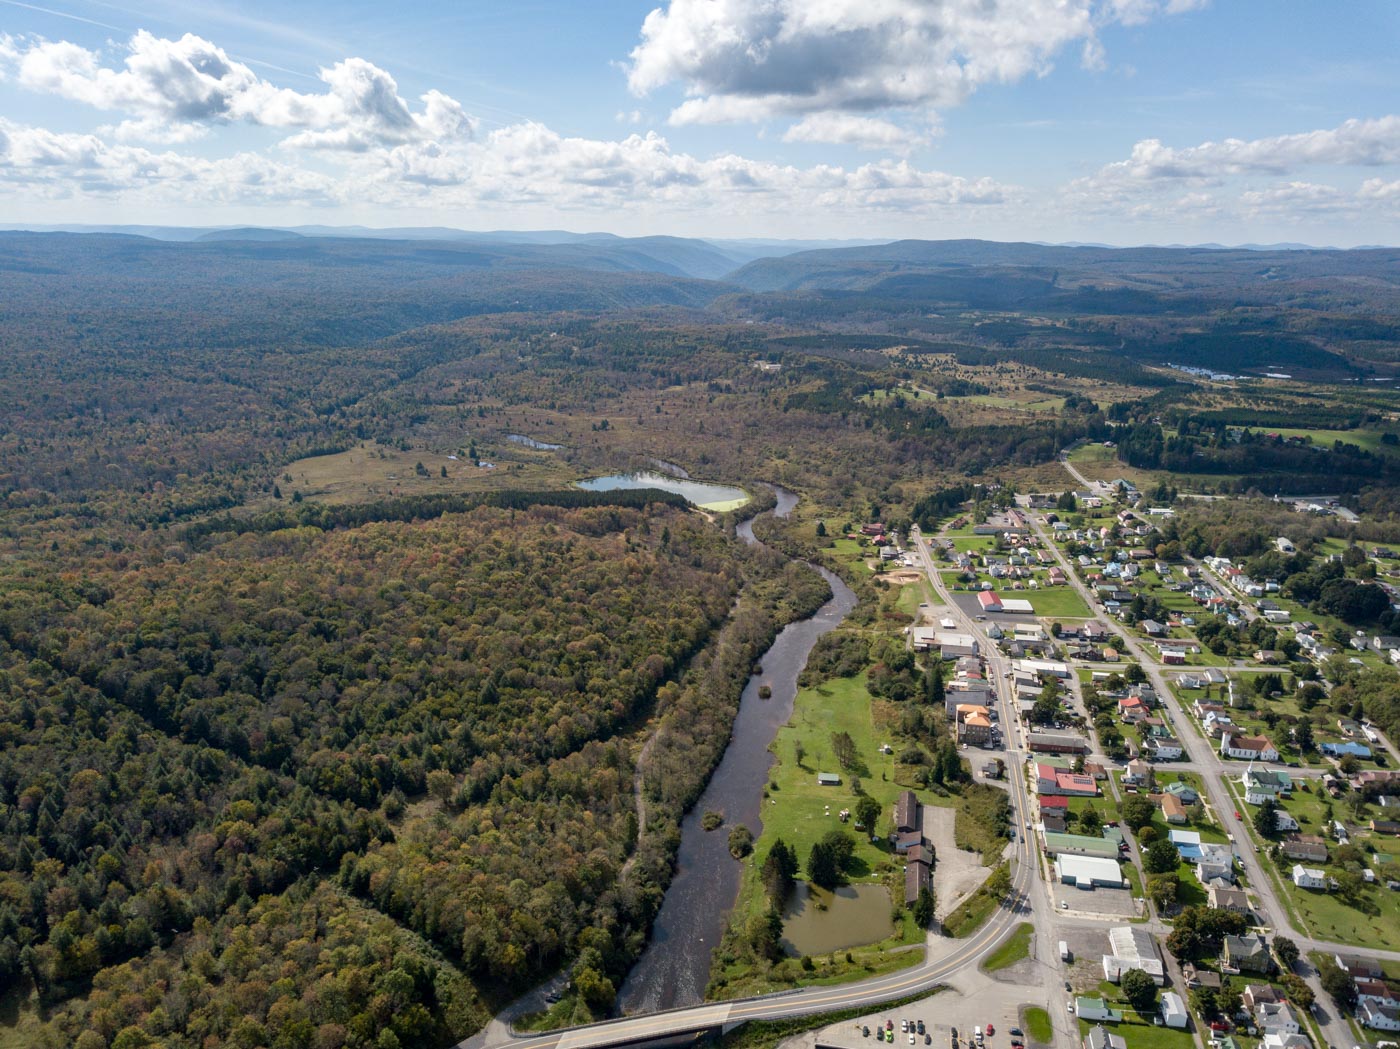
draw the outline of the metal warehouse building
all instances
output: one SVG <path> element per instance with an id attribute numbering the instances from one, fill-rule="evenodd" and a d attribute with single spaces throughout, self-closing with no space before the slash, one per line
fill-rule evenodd
<path id="1" fill-rule="evenodd" d="M 1110 859 L 1092 856 L 1061 855 L 1055 860 L 1054 865 L 1057 878 L 1061 883 L 1085 889 L 1090 889 L 1100 886 L 1118 888 L 1124 887 L 1124 877 L 1117 861 Z"/>

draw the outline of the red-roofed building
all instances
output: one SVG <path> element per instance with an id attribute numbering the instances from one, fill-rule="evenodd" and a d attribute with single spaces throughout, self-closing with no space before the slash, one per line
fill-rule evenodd
<path id="1" fill-rule="evenodd" d="M 1002 602 L 999 596 L 993 591 L 982 591 L 977 594 L 979 604 L 984 612 L 1002 612 Z"/>
<path id="2" fill-rule="evenodd" d="M 1091 776 L 1062 772 L 1056 776 L 1056 786 L 1057 792 L 1065 795 L 1086 796 L 1097 796 L 1099 792 L 1096 782 Z"/>

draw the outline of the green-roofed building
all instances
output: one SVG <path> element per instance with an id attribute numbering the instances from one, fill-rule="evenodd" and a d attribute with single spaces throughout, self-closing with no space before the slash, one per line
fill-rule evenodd
<path id="1" fill-rule="evenodd" d="M 1117 843 L 1106 838 L 1055 832 L 1043 832 L 1045 851 L 1051 855 L 1091 856 L 1116 859 L 1120 856 Z"/>

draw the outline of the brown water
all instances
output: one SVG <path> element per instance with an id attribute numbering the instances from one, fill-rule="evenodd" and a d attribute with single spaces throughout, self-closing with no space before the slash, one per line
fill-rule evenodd
<path id="1" fill-rule="evenodd" d="M 819 955 L 877 942 L 893 934 L 891 898 L 885 886 L 873 883 L 842 886 L 831 893 L 803 882 L 798 882 L 784 913 L 783 947 L 791 955 Z"/>
<path id="2" fill-rule="evenodd" d="M 754 675 L 745 687 L 729 744 L 703 795 L 683 822 L 677 873 L 667 892 L 648 945 L 621 988 L 617 1004 L 623 1013 L 641 1013 L 701 1003 L 708 980 L 711 952 L 719 943 L 729 911 L 736 902 L 742 867 L 728 852 L 726 831 L 705 832 L 700 822 L 705 810 L 724 811 L 728 828 L 743 822 L 758 835 L 761 829 L 761 800 L 774 758 L 767 748 L 791 716 L 798 678 L 817 639 L 837 626 L 856 605 L 856 596 L 836 575 L 818 567 L 834 595 L 812 618 L 785 626 L 761 660 L 763 675 Z M 794 494 L 778 488 L 774 515 L 785 518 L 799 501 Z M 756 543 L 749 521 L 736 530 L 745 542 Z M 758 698 L 762 683 L 772 688 L 770 699 Z M 886 901 L 883 918 L 888 924 L 889 906 Z"/>

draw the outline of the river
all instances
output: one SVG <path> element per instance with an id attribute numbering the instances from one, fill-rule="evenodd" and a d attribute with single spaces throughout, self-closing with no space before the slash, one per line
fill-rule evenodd
<path id="1" fill-rule="evenodd" d="M 757 837 L 761 830 L 761 801 L 774 758 L 768 749 L 778 731 L 791 717 L 799 676 L 817 639 L 840 624 L 858 602 L 855 594 L 833 572 L 817 567 L 834 594 L 811 618 L 785 626 L 761 660 L 762 673 L 754 675 L 746 685 L 728 747 L 697 804 L 683 821 L 677 873 L 667 892 L 646 949 L 620 989 L 618 1007 L 623 1013 L 639 1013 L 700 1004 L 708 981 L 712 949 L 717 946 L 740 886 L 741 866 L 728 852 L 728 831 L 739 823 L 747 824 Z M 796 494 L 777 488 L 775 516 L 786 517 L 798 503 Z M 707 833 L 700 824 L 706 810 L 723 811 L 727 820 L 721 828 Z M 750 520 L 736 530 L 745 543 L 756 544 Z M 773 690 L 770 699 L 760 699 L 759 688 L 766 684 Z"/>

